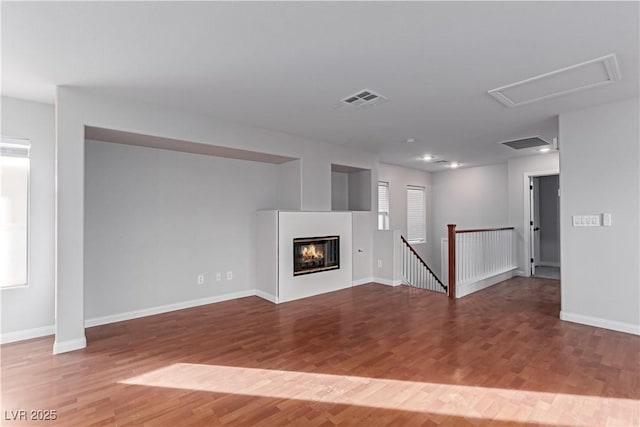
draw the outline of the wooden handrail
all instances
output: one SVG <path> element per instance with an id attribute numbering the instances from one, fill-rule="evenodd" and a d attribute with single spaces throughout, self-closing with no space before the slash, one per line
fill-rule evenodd
<path id="1" fill-rule="evenodd" d="M 506 230 L 514 230 L 514 227 L 502 227 L 500 228 L 493 228 L 475 229 L 459 230 L 455 230 L 455 233 L 458 234 L 466 233 L 481 232 L 499 231 Z"/>
<path id="2" fill-rule="evenodd" d="M 404 243 L 410 250 L 418 259 L 421 263 L 433 276 L 442 287 L 447 291 L 447 287 L 437 276 L 430 268 L 427 264 L 406 239 L 401 235 L 401 239 Z"/>
<path id="3" fill-rule="evenodd" d="M 449 298 L 455 300 L 456 296 L 456 228 L 456 224 L 447 224 L 448 230 L 448 294 Z"/>

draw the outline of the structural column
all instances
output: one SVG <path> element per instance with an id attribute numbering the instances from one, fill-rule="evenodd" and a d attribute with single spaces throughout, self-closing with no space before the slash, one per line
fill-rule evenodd
<path id="1" fill-rule="evenodd" d="M 84 330 L 84 130 L 80 105 L 72 89 L 58 86 L 56 93 L 56 149 L 55 172 L 56 181 L 55 244 L 55 286 L 56 290 L 54 354 L 75 350 L 87 346 Z"/>

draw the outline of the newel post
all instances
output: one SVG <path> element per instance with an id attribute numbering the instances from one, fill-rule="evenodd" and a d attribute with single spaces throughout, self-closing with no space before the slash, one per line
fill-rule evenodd
<path id="1" fill-rule="evenodd" d="M 448 230 L 448 295 L 450 299 L 455 299 L 456 295 L 456 224 L 447 224 Z"/>

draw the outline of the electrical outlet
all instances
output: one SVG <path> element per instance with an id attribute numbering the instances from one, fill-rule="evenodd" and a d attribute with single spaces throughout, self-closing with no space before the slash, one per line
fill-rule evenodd
<path id="1" fill-rule="evenodd" d="M 205 278 L 203 274 L 201 274 L 197 276 L 197 284 L 199 285 L 203 285 L 205 281 Z"/>
<path id="2" fill-rule="evenodd" d="M 216 272 L 216 281 L 221 281 L 222 279 L 222 274 L 218 272 L 217 274 Z"/>
<path id="3" fill-rule="evenodd" d="M 382 261 L 383 260 L 379 259 L 378 258 L 377 263 L 378 268 L 382 268 Z"/>
<path id="4" fill-rule="evenodd" d="M 227 280 L 232 280 L 233 276 L 233 275 L 232 271 L 227 271 Z"/>

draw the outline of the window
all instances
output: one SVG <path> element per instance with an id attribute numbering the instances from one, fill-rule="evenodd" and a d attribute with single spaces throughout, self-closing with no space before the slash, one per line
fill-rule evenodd
<path id="1" fill-rule="evenodd" d="M 28 232 L 28 192 L 30 143 L 26 140 L 2 137 L 0 144 L 0 271 L 1 278 L 0 287 L 7 287 L 27 284 Z"/>
<path id="2" fill-rule="evenodd" d="M 411 243 L 424 243 L 426 240 L 426 226 L 425 203 L 425 188 L 416 186 L 407 186 L 407 240 Z"/>
<path id="3" fill-rule="evenodd" d="M 378 181 L 378 230 L 389 230 L 389 182 Z"/>

